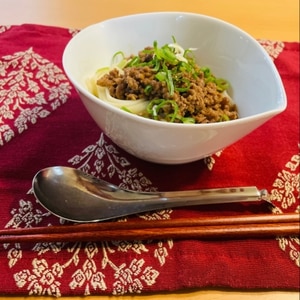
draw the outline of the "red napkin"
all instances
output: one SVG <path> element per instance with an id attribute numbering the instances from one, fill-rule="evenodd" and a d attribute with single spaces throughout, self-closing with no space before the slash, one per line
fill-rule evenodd
<path id="1" fill-rule="evenodd" d="M 0 228 L 17 228 L 54 225 L 65 222 L 45 211 L 36 201 L 31 190 L 31 182 L 34 175 L 40 169 L 55 165 L 66 165 L 75 167 L 126 188 L 144 190 L 181 190 L 216 187 L 256 185 L 269 191 L 278 212 L 299 212 L 299 43 L 260 40 L 274 61 L 282 77 L 288 98 L 288 106 L 285 112 L 274 118 L 237 143 L 210 157 L 193 163 L 173 166 L 154 164 L 137 159 L 116 146 L 101 131 L 89 116 L 63 71 L 61 60 L 64 47 L 77 30 L 28 24 L 19 26 L 0 26 L 0 203 Z M 195 288 L 294 289 L 299 289 L 299 239 L 294 237 L 279 238 L 210 241 L 192 240 L 175 241 L 171 240 L 135 241 L 118 241 L 103 243 L 39 243 L 35 244 L 15 243 L 0 245 L 0 294 L 65 296 L 72 295 L 130 294 L 151 292 L 172 291 L 188 288 Z M 270 211 L 263 203 L 255 204 L 236 204 L 187 208 L 160 211 L 129 217 L 137 219 L 164 219 L 182 217 L 260 213 Z"/>

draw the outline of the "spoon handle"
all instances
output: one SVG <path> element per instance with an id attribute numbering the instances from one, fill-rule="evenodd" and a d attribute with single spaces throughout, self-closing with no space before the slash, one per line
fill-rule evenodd
<path id="1" fill-rule="evenodd" d="M 186 206 L 192 205 L 215 204 L 226 203 L 245 202 L 263 200 L 268 201 L 268 194 L 267 190 L 259 190 L 254 186 L 250 186 L 246 187 L 235 187 L 225 188 L 205 189 L 186 191 L 164 192 L 160 193 L 160 199 L 171 202 L 175 205 L 178 204 Z"/>
<path id="2" fill-rule="evenodd" d="M 134 202 L 134 206 L 128 205 L 128 201 L 118 201 L 119 207 L 124 215 L 130 213 L 128 211 L 136 213 L 152 210 L 179 207 L 183 207 L 200 205 L 219 204 L 227 203 L 248 202 L 266 201 L 272 205 L 271 201 L 268 198 L 268 193 L 266 189 L 260 190 L 254 186 L 249 186 L 247 187 L 233 187 L 225 188 L 205 189 L 185 191 L 172 191 L 164 192 L 144 193 L 134 194 L 137 196 Z"/>

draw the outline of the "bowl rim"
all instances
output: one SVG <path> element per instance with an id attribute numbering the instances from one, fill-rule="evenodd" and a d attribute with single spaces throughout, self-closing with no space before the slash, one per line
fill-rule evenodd
<path id="1" fill-rule="evenodd" d="M 207 15 L 192 12 L 172 11 L 159 11 L 153 12 L 137 13 L 114 17 L 103 20 L 86 26 L 77 33 L 69 40 L 64 49 L 62 57 L 62 64 L 65 72 L 70 81 L 76 89 L 80 91 L 86 97 L 94 102 L 103 106 L 122 116 L 126 116 L 126 118 L 132 119 L 137 121 L 140 120 L 152 126 L 166 126 L 171 128 L 175 126 L 177 128 L 184 126 L 184 128 L 205 127 L 209 126 L 209 127 L 214 128 L 223 127 L 225 123 L 226 126 L 235 125 L 256 119 L 266 118 L 267 119 L 271 116 L 281 113 L 287 108 L 287 98 L 284 86 L 280 75 L 272 59 L 260 43 L 255 38 L 245 31 L 237 26 L 222 19 Z M 195 124 L 175 123 L 159 121 L 142 117 L 136 114 L 127 112 L 98 98 L 86 89 L 79 80 L 75 79 L 69 71 L 66 57 L 72 44 L 76 39 L 80 38 L 80 35 L 94 28 L 110 22 L 114 22 L 124 20 L 131 18 L 139 18 L 143 16 L 154 16 L 157 15 L 165 15 L 188 16 L 207 19 L 218 22 L 234 29 L 243 34 L 263 52 L 267 61 L 276 77 L 276 79 L 280 85 L 281 97 L 280 96 L 281 101 L 280 105 L 276 108 L 249 116 L 247 116 L 225 122 L 200 123 Z"/>

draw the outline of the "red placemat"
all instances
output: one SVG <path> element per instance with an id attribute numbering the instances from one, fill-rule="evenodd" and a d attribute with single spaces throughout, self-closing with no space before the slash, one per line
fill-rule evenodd
<path id="1" fill-rule="evenodd" d="M 279 212 L 299 212 L 299 43 L 259 40 L 273 59 L 282 77 L 287 92 L 288 104 L 287 110 L 235 144 L 205 159 L 193 163 L 173 166 L 154 164 L 137 159 L 116 146 L 101 131 L 89 116 L 63 71 L 61 60 L 64 47 L 77 30 L 26 24 L 19 26 L 0 26 L 0 199 L 1 203 L 0 228 L 17 228 L 55 225 L 65 222 L 45 211 L 36 201 L 31 190 L 31 182 L 34 175 L 39 169 L 54 165 L 64 165 L 76 167 L 111 182 L 127 188 L 149 191 L 254 185 L 268 189 Z M 0 294 L 28 295 L 51 295 L 56 296 L 143 293 L 207 287 L 236 288 L 299 289 L 299 237 L 279 238 L 211 241 L 192 240 L 128 241 L 77 243 L 51 243 L 23 244 L 15 243 L 0 245 Z M 130 217 L 138 219 L 159 219 L 211 215 L 227 215 L 267 212 L 268 208 L 262 204 L 231 204 L 159 211 Z"/>

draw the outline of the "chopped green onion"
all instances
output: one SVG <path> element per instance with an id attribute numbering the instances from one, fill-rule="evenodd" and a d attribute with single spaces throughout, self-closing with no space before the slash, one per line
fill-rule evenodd
<path id="1" fill-rule="evenodd" d="M 154 70 L 154 72 L 158 72 L 160 68 L 160 60 L 156 57 L 153 58 L 154 64 L 153 72 Z"/>
<path id="2" fill-rule="evenodd" d="M 206 78 L 210 77 L 211 73 L 210 69 L 206 67 L 202 67 L 201 70 L 204 74 L 204 78 Z"/>
<path id="3" fill-rule="evenodd" d="M 167 77 L 165 72 L 158 72 L 155 76 L 156 79 L 160 81 L 166 81 L 166 79 Z"/>
<path id="4" fill-rule="evenodd" d="M 228 89 L 229 88 L 229 84 L 226 80 L 221 78 L 217 78 L 212 74 L 210 69 L 206 67 L 201 68 L 201 70 L 204 74 L 205 82 L 206 83 L 212 82 L 216 84 L 218 92 L 222 92 Z"/>
<path id="5" fill-rule="evenodd" d="M 126 67 L 128 67 L 137 66 L 140 62 L 140 58 L 137 56 L 133 57 L 126 65 Z"/>
<path id="6" fill-rule="evenodd" d="M 170 122 L 174 122 L 178 114 L 178 110 L 179 110 L 177 103 L 173 100 L 157 99 L 150 101 L 146 109 L 148 114 L 154 119 L 157 120 L 159 116 L 160 112 L 160 110 L 167 106 L 171 105 L 173 109 L 173 111 L 171 114 L 167 114 L 166 119 L 163 115 L 162 118 L 162 119 Z"/>
<path id="7" fill-rule="evenodd" d="M 190 124 L 195 124 L 195 119 L 191 117 L 183 117 L 179 119 L 183 122 L 181 123 Z"/>
<path id="8" fill-rule="evenodd" d="M 168 89 L 171 96 L 174 94 L 174 86 L 173 81 L 172 74 L 170 70 L 167 70 L 166 74 L 167 76 L 167 81 L 166 79 Z"/>
<path id="9" fill-rule="evenodd" d="M 172 65 L 176 65 L 178 61 L 174 53 L 168 46 L 164 46 L 162 49 L 162 56 L 166 62 L 172 64 Z"/>
<path id="10" fill-rule="evenodd" d="M 153 86 L 151 85 L 147 85 L 144 89 L 145 94 L 148 95 L 150 94 L 153 89 Z"/>
<path id="11" fill-rule="evenodd" d="M 122 106 L 121 109 L 127 112 L 132 113 L 133 113 L 130 109 L 124 106 Z"/>
<path id="12" fill-rule="evenodd" d="M 180 87 L 175 87 L 175 91 L 176 90 L 179 92 L 187 92 L 190 88 L 191 83 L 188 79 L 184 78 L 183 77 L 180 81 L 184 83 L 187 86 L 183 87 L 184 86 Z"/>
<path id="13" fill-rule="evenodd" d="M 154 113 L 155 115 L 156 111 L 154 107 L 155 106 L 161 103 L 161 101 L 165 101 L 161 99 L 154 99 L 156 100 L 151 100 L 148 105 L 147 104 L 146 110 L 149 115 L 153 116 L 153 111 L 155 111 L 155 113 Z"/>
<path id="14" fill-rule="evenodd" d="M 121 51 L 119 51 L 115 53 L 112 58 L 112 65 L 114 65 L 118 64 L 118 59 L 117 61 L 118 56 L 121 56 L 121 62 L 124 58 L 125 60 L 125 56 L 123 52 Z"/>
<path id="15" fill-rule="evenodd" d="M 110 69 L 109 67 L 105 67 L 97 69 L 96 74 L 98 76 L 102 75 L 104 73 L 108 73 Z"/>
<path id="16" fill-rule="evenodd" d="M 229 121 L 230 119 L 228 115 L 224 114 L 220 117 L 220 121 L 219 119 L 220 122 L 226 121 Z"/>
<path id="17" fill-rule="evenodd" d="M 217 78 L 215 81 L 217 88 L 217 90 L 221 92 L 227 90 L 229 88 L 229 84 L 227 80 L 221 78 Z"/>

